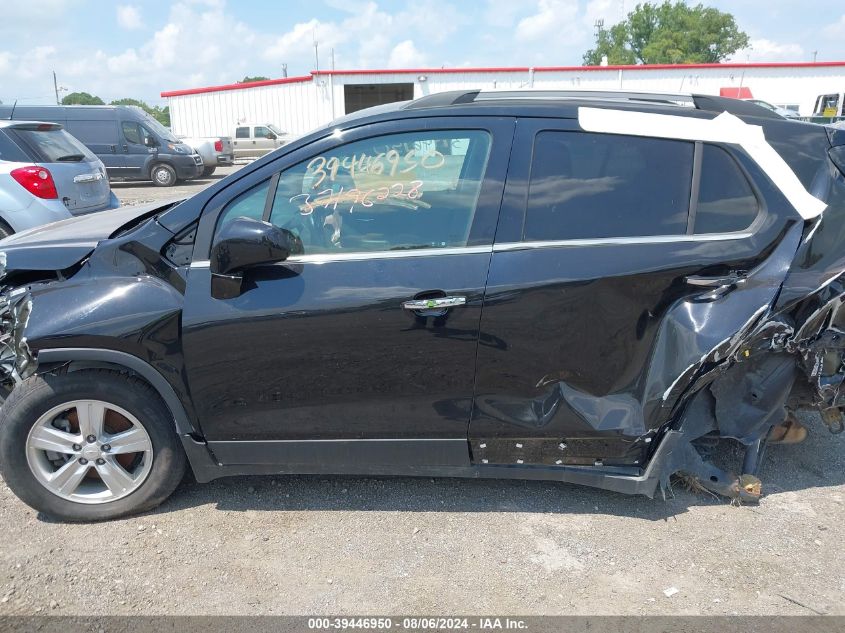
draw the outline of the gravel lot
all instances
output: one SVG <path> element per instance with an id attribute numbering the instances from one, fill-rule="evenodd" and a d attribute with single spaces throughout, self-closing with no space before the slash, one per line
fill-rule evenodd
<path id="1" fill-rule="evenodd" d="M 111 182 L 112 189 L 123 205 L 133 205 L 190 196 L 241 168 L 243 164 L 237 164 L 231 167 L 218 167 L 213 176 L 187 181 L 180 181 L 175 187 L 158 187 L 149 182 Z"/>
<path id="2" fill-rule="evenodd" d="M 766 495 L 758 507 L 734 507 L 720 499 L 676 488 L 667 500 L 632 497 L 570 485 L 534 482 L 396 478 L 392 479 L 304 477 L 233 478 L 202 485 L 187 480 L 159 510 L 131 519 L 91 525 L 55 524 L 26 507 L 0 483 L 0 614 L 488 614 L 724 614 L 845 615 L 845 554 L 840 533 L 845 522 L 845 436 L 830 436 L 814 415 L 808 415 L 811 435 L 802 446 L 770 448 L 762 475 Z M 171 189 L 136 184 L 113 187 L 124 203 L 139 203 L 197 191 L 204 183 L 197 181 Z"/>

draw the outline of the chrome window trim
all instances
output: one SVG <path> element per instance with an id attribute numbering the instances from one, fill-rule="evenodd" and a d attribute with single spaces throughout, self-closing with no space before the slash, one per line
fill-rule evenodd
<path id="1" fill-rule="evenodd" d="M 305 263 L 322 263 L 340 261 L 354 261 L 384 259 L 394 259 L 416 257 L 425 257 L 435 255 L 449 256 L 454 255 L 479 254 L 490 254 L 494 250 L 490 244 L 486 246 L 468 247 L 427 248 L 398 251 L 366 251 L 346 253 L 326 253 L 292 256 L 283 262 L 292 264 Z"/>
<path id="2" fill-rule="evenodd" d="M 445 256 L 473 254 L 490 254 L 494 251 L 492 245 L 469 247 L 427 248 L 399 251 L 365 251 L 345 253 L 341 252 L 291 256 L 279 264 L 325 263 L 330 262 L 353 261 L 423 257 L 437 255 Z M 190 268 L 209 268 L 210 260 L 199 260 L 191 262 Z"/>
<path id="3" fill-rule="evenodd" d="M 622 237 L 585 239 L 535 241 L 497 243 L 493 248 L 493 252 L 501 252 L 542 248 L 593 246 L 608 245 L 653 244 L 676 243 L 705 242 L 745 239 L 753 236 L 752 231 L 715 234 L 654 236 Z"/>

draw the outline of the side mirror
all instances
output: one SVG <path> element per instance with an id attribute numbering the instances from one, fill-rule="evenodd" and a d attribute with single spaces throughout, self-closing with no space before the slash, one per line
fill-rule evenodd
<path id="1" fill-rule="evenodd" d="M 158 145 L 157 141 L 152 137 L 146 136 L 144 138 L 144 144 L 148 147 L 154 147 L 158 146 Z"/>
<path id="2" fill-rule="evenodd" d="M 276 140 L 277 136 L 273 133 L 268 133 L 266 136 L 267 139 L 272 140 Z"/>
<path id="3" fill-rule="evenodd" d="M 301 254 L 303 250 L 301 239 L 289 231 L 275 226 L 269 223 L 245 217 L 240 217 L 229 222 L 221 228 L 212 247 L 210 259 L 210 271 L 212 275 L 212 297 L 219 299 L 233 298 L 240 295 L 243 272 L 249 268 L 284 261 L 292 254 Z"/>

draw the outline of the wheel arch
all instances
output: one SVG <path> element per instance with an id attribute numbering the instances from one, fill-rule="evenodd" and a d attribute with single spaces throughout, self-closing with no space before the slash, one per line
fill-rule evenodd
<path id="1" fill-rule="evenodd" d="M 71 363 L 84 363 L 84 368 L 98 367 L 132 371 L 147 382 L 159 395 L 172 415 L 176 432 L 180 435 L 200 436 L 199 430 L 193 425 L 178 395 L 162 374 L 151 365 L 137 356 L 116 350 L 85 348 L 51 348 L 38 350 L 38 370 L 40 374 L 52 368 Z"/>
<path id="2" fill-rule="evenodd" d="M 174 163 L 170 159 L 162 158 L 157 155 L 151 155 L 145 167 L 146 174 L 146 178 L 152 179 L 152 173 L 155 167 L 159 165 L 165 165 L 172 169 L 176 173 L 178 171 Z"/>

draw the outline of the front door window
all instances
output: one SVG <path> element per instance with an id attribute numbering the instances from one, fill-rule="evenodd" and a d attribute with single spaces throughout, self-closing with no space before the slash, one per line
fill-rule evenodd
<path id="1" fill-rule="evenodd" d="M 463 247 L 467 244 L 490 148 L 490 133 L 476 130 L 413 132 L 375 137 L 347 144 L 308 159 L 282 172 L 266 206 L 263 191 L 267 184 L 259 185 L 253 193 L 232 202 L 221 216 L 221 223 L 242 216 L 266 219 L 297 234 L 303 243 L 305 253 L 392 251 Z"/>

